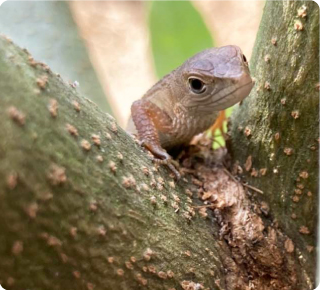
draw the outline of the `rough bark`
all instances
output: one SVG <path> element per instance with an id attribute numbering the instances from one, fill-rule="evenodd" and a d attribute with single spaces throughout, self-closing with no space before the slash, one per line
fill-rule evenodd
<path id="1" fill-rule="evenodd" d="M 180 160 L 186 174 L 181 181 L 175 182 L 165 167 L 157 168 L 140 146 L 117 125 L 113 118 L 102 112 L 89 100 L 80 96 L 75 89 L 51 72 L 47 66 L 34 61 L 26 51 L 22 51 L 3 36 L 0 40 L 0 230 L 0 284 L 7 289 L 141 289 L 195 289 L 236 290 L 263 289 L 292 290 L 313 289 L 313 279 L 292 249 L 292 242 L 271 219 L 262 219 L 261 212 L 267 214 L 266 208 L 248 199 L 250 191 L 245 188 L 224 169 L 225 157 L 223 150 L 212 152 L 209 146 L 190 148 Z"/>
<path id="2" fill-rule="evenodd" d="M 214 241 L 212 235 L 215 225 L 198 217 L 196 222 L 190 222 L 191 205 L 186 194 L 181 194 L 183 187 L 176 185 L 163 170 L 156 170 L 148 157 L 129 135 L 118 127 L 113 118 L 102 112 L 90 100 L 79 97 L 75 89 L 55 75 L 45 66 L 34 62 L 26 52 L 19 49 L 2 37 L 0 43 L 0 109 L 1 113 L 0 146 L 0 205 L 1 211 L 0 262 L 1 284 L 10 289 L 137 289 L 141 283 L 148 289 L 163 289 L 164 285 L 168 288 L 195 276 L 192 271 L 196 272 L 196 279 L 211 288 L 215 284 L 208 272 L 213 269 L 217 275 L 223 268 L 221 264 L 224 254 Z M 165 280 L 160 277 L 171 276 L 171 270 L 175 277 Z M 176 214 L 176 204 L 180 207 Z"/>
<path id="3" fill-rule="evenodd" d="M 319 121 L 319 9 L 316 3 L 311 1 L 267 1 L 250 65 L 251 71 L 256 80 L 255 87 L 249 97 L 233 113 L 231 120 L 231 138 L 229 146 L 234 162 L 242 167 L 242 174 L 248 181 L 252 185 L 263 190 L 264 194 L 256 194 L 257 200 L 264 200 L 270 209 L 270 215 L 288 235 L 293 241 L 296 247 L 296 254 L 311 275 L 316 267 L 316 257 L 315 253 L 318 207 L 318 172 Z"/>

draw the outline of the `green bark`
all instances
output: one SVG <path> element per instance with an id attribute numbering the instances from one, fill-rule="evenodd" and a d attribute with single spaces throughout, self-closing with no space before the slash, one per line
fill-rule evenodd
<path id="1" fill-rule="evenodd" d="M 250 65 L 252 74 L 256 79 L 256 84 L 251 94 L 233 113 L 231 119 L 231 138 L 229 146 L 234 162 L 242 167 L 244 176 L 250 184 L 264 191 L 264 195 L 256 194 L 255 198 L 267 202 L 271 210 L 271 216 L 288 235 L 293 241 L 296 247 L 296 255 L 300 257 L 301 262 L 308 270 L 311 276 L 316 267 L 315 251 L 317 230 L 318 198 L 319 98 L 319 9 L 316 3 L 311 1 L 267 1 Z"/>
<path id="2" fill-rule="evenodd" d="M 215 281 L 209 273 L 212 269 L 218 278 L 223 272 L 223 260 L 228 251 L 217 244 L 212 233 L 217 237 L 217 225 L 198 216 L 189 222 L 190 202 L 184 192 L 186 185 L 168 185 L 172 180 L 165 169 L 153 170 L 154 165 L 140 147 L 117 125 L 112 117 L 102 112 L 89 100 L 79 96 L 76 90 L 41 65 L 31 65 L 28 54 L 3 38 L 0 38 L 0 207 L 1 214 L 0 231 L 0 283 L 7 289 L 119 289 L 137 289 L 147 280 L 146 289 L 160 289 L 176 287 L 185 279 L 203 283 L 207 288 L 216 289 Z M 171 206 L 177 194 L 180 199 L 178 212 Z M 101 146 L 94 145 L 92 134 L 100 135 Z M 175 277 L 165 279 L 158 277 L 166 273 L 171 270 Z M 67 123 L 77 128 L 76 136 L 69 133 L 73 131 Z M 87 140 L 91 146 L 90 150 L 83 149 L 87 144 L 82 141 Z M 167 204 L 161 200 L 160 195 L 166 196 Z M 49 77 L 45 85 L 39 81 Z M 192 252 L 192 259 L 187 255 L 186 251 Z M 151 267 L 145 274 L 143 267 Z M 152 254 L 148 254 L 148 248 L 152 250 Z M 76 110 L 79 104 L 80 112 Z M 193 268 L 194 273 L 188 271 Z"/>

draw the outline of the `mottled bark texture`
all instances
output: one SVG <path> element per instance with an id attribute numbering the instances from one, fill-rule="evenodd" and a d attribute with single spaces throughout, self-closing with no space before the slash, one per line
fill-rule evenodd
<path id="1" fill-rule="evenodd" d="M 316 245 L 318 202 L 318 173 L 319 123 L 319 6 L 313 1 L 267 1 L 250 65 L 251 71 L 256 80 L 255 86 L 250 96 L 233 113 L 231 119 L 231 139 L 229 143 L 229 149 L 236 165 L 241 165 L 238 171 L 247 179 L 249 183 L 263 190 L 264 194 L 256 194 L 255 198 L 265 201 L 270 210 L 270 217 L 279 224 L 280 228 L 292 239 L 295 246 L 295 253 L 311 276 L 316 267 Z"/>
<path id="2" fill-rule="evenodd" d="M 224 274 L 223 262 L 230 252 L 226 246 L 222 247 L 216 242 L 218 227 L 211 221 L 198 217 L 191 218 L 195 211 L 191 208 L 192 201 L 185 192 L 186 188 L 194 190 L 189 183 L 176 184 L 165 169 L 156 169 L 147 154 L 116 123 L 113 118 L 102 112 L 89 100 L 79 96 L 75 88 L 64 82 L 45 65 L 34 61 L 27 52 L 18 48 L 8 40 L 1 36 L 0 41 L 0 253 L 0 284 L 7 289 L 141 289 L 167 289 L 177 287 L 186 279 L 201 283 L 208 288 L 215 289 L 215 280 Z"/>

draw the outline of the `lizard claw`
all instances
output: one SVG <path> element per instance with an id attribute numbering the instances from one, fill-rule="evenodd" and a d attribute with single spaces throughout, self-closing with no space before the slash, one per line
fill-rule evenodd
<path id="1" fill-rule="evenodd" d="M 173 160 L 171 157 L 167 159 L 162 159 L 154 158 L 152 159 L 155 163 L 165 165 L 173 172 L 177 180 L 179 180 L 181 177 L 181 175 L 178 169 L 179 169 L 179 165 L 177 161 Z"/>
<path id="2" fill-rule="evenodd" d="M 154 156 L 152 159 L 155 163 L 165 165 L 175 174 L 177 180 L 181 178 L 181 175 L 178 170 L 179 166 L 178 162 L 172 159 L 172 157 L 162 148 L 161 147 L 152 145 L 144 140 L 142 140 L 140 144 L 152 153 Z"/>
<path id="3" fill-rule="evenodd" d="M 178 166 L 177 169 L 173 163 L 169 163 L 167 164 L 166 164 L 169 168 L 174 174 L 177 180 L 179 180 L 181 177 L 181 175 L 179 171 L 178 170 Z"/>

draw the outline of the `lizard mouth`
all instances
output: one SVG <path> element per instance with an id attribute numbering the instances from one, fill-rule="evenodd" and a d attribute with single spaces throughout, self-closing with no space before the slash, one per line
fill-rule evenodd
<path id="1" fill-rule="evenodd" d="M 221 84 L 221 88 L 219 88 L 212 94 L 201 100 L 194 100 L 193 104 L 192 104 L 187 107 L 197 107 L 197 110 L 201 110 L 202 112 L 206 112 L 210 113 L 213 111 L 218 111 L 223 110 L 234 105 L 242 100 L 248 96 L 253 86 L 252 80 L 249 74 L 243 74 L 236 82 L 227 80 Z"/>
<path id="2" fill-rule="evenodd" d="M 253 86 L 253 82 L 249 76 L 250 80 L 245 83 L 239 83 L 235 88 L 231 88 L 231 91 L 225 94 L 223 94 L 217 98 L 214 98 L 214 101 L 208 104 L 212 109 L 212 107 L 216 110 L 222 110 L 232 106 L 237 103 L 244 99 L 244 98 L 248 96 Z M 213 96 L 216 97 L 216 95 Z"/>

